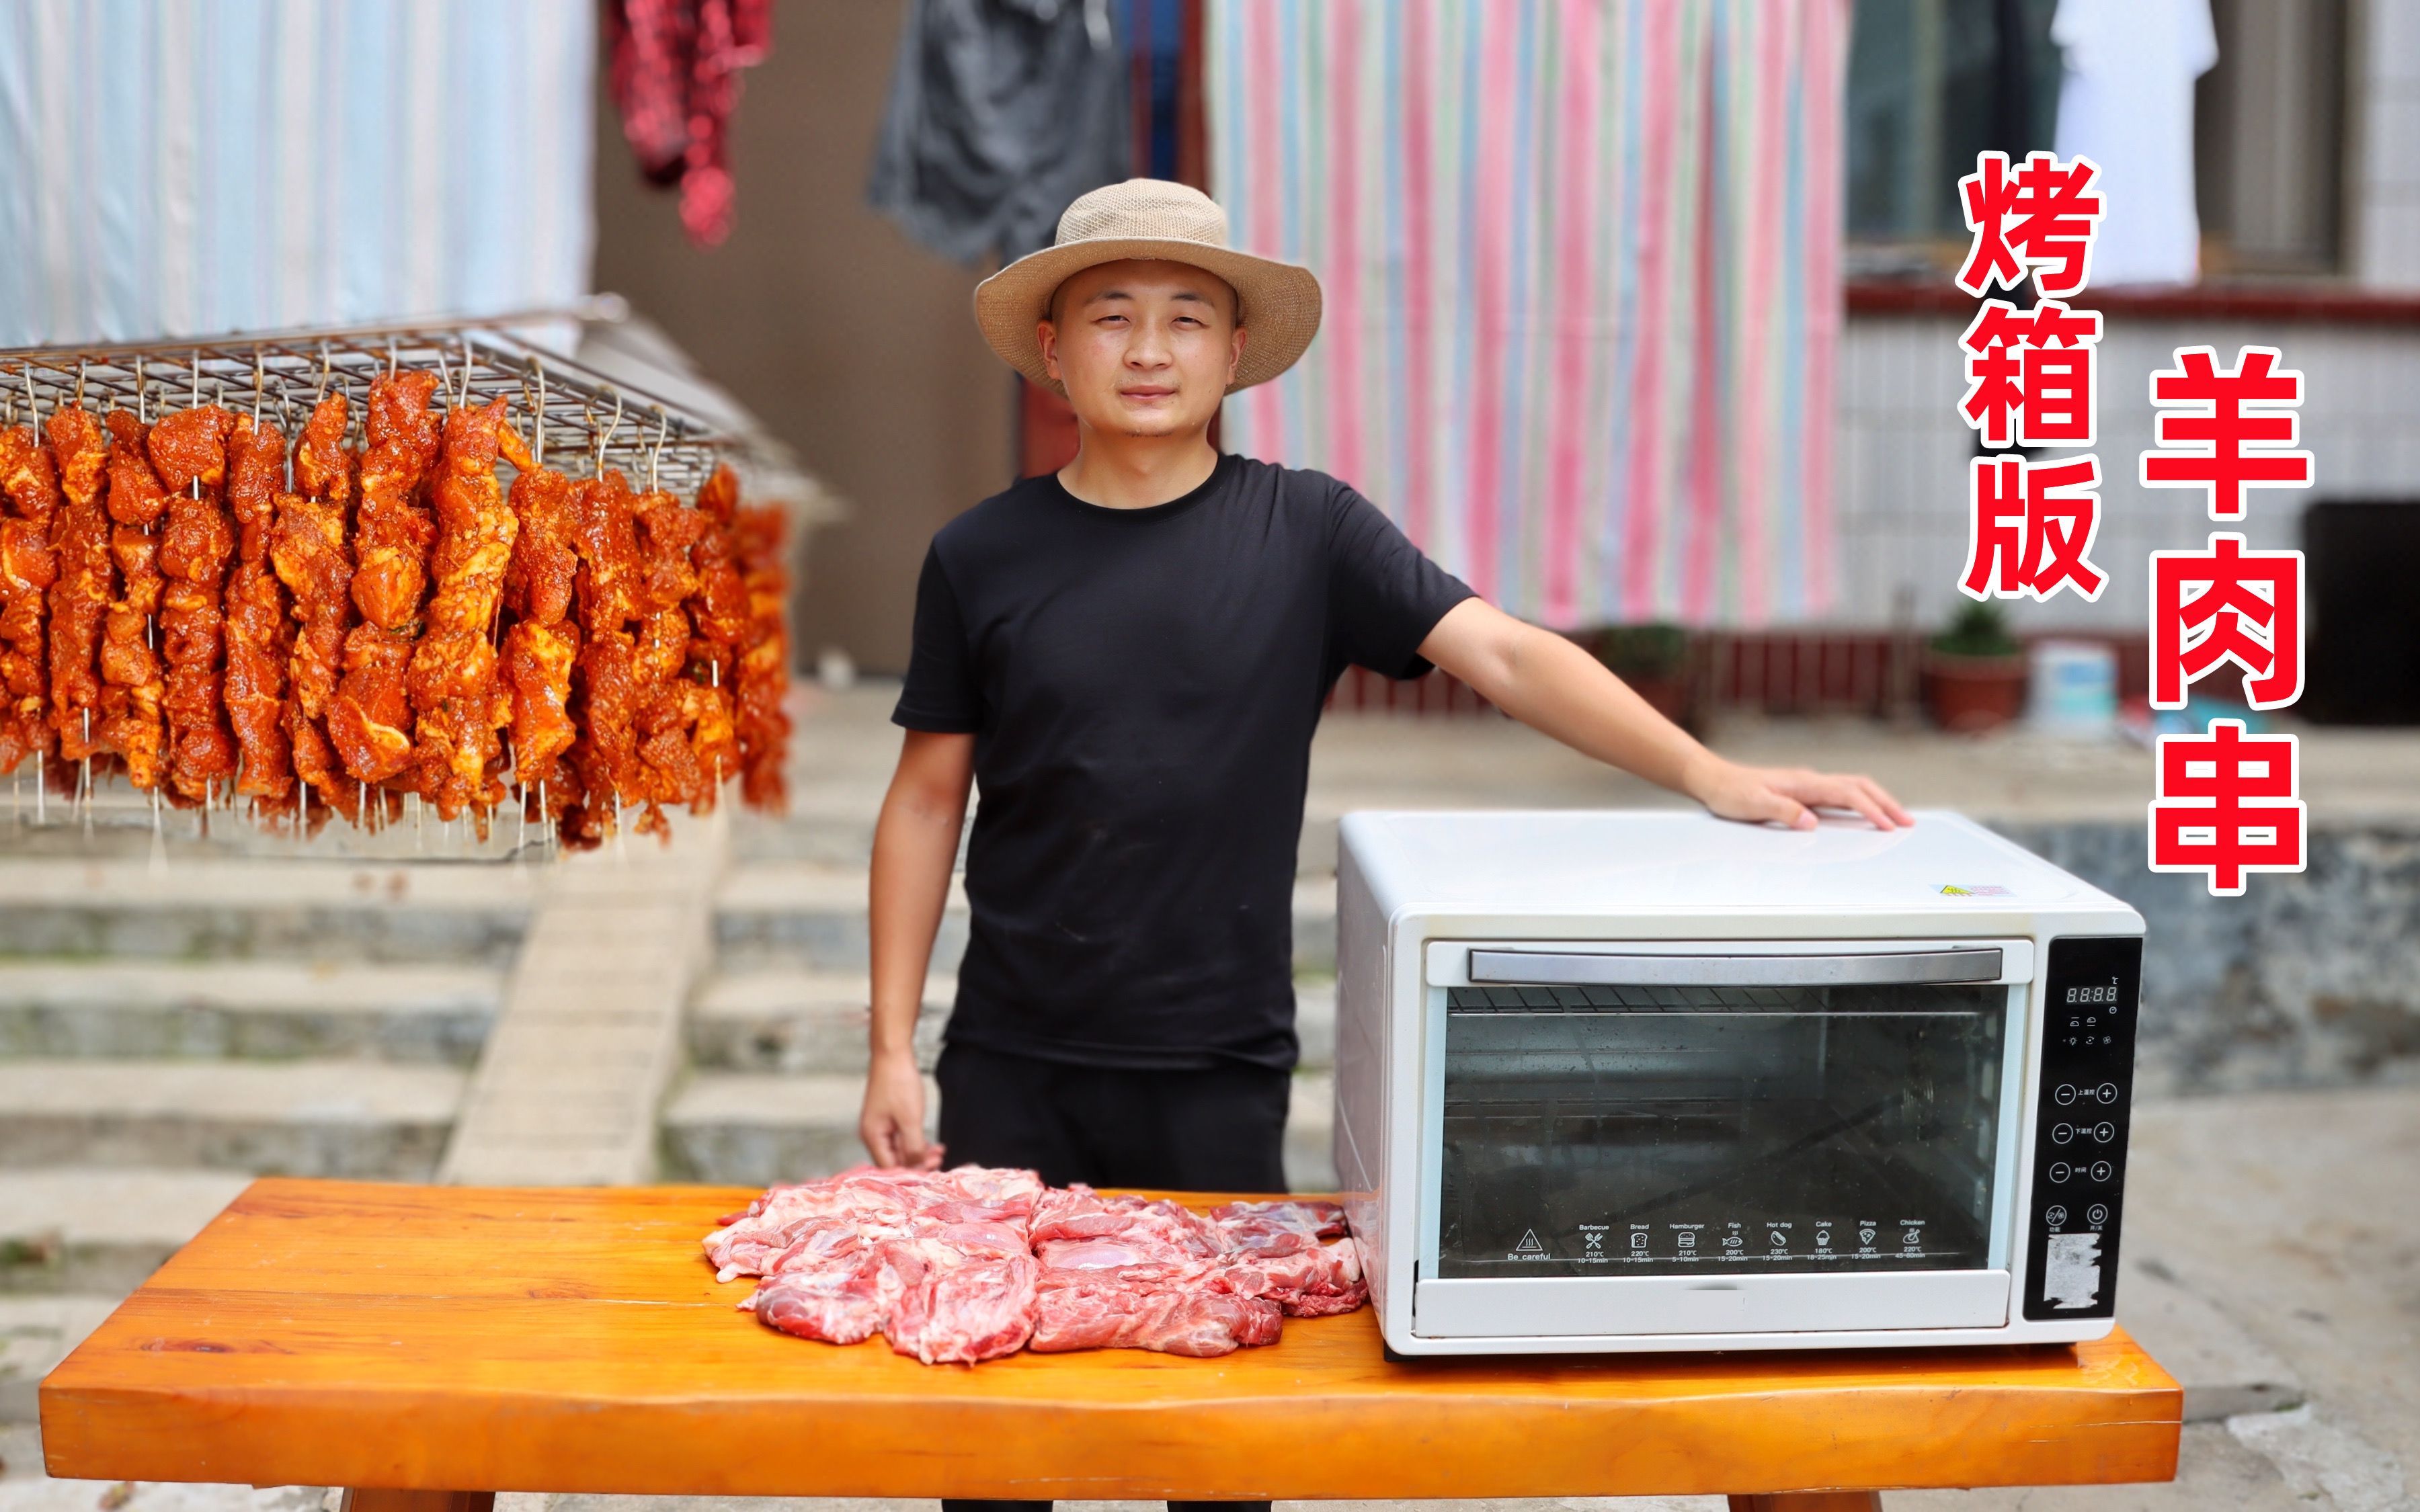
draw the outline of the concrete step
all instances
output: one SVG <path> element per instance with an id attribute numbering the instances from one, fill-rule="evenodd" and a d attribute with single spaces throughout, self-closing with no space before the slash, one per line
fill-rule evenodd
<path id="1" fill-rule="evenodd" d="M 832 1174 L 866 1159 L 856 1131 L 863 1087 L 861 1076 L 836 1074 L 782 1075 L 723 1072 L 693 1074 L 666 1105 L 662 1128 L 664 1173 L 668 1179 L 756 1185 Z M 1290 1185 L 1302 1190 L 1331 1190 L 1336 1182 L 1331 1154 L 1333 1081 L 1324 1073 L 1296 1074 L 1284 1153 Z M 938 1089 L 927 1084 L 928 1109 L 938 1108 Z"/>
<path id="2" fill-rule="evenodd" d="M 447 961 L 501 967 L 509 964 L 547 866 L 501 862 L 357 863 L 298 859 L 160 864 L 128 859 L 0 859 L 0 956 L 112 957 L 179 960 L 274 957 L 334 961 Z"/>
<path id="3" fill-rule="evenodd" d="M 866 869 L 788 860 L 736 865 L 717 892 L 715 935 L 719 959 L 737 967 L 783 965 L 820 972 L 863 972 L 868 966 Z M 935 947 L 931 969 L 954 972 L 966 944 L 967 910 L 962 883 L 955 879 Z"/>
<path id="4" fill-rule="evenodd" d="M 690 1061 L 700 1070 L 764 1073 L 833 1072 L 861 1074 L 867 1063 L 869 982 L 864 974 L 803 972 L 781 968 L 720 973 L 706 981 L 692 999 L 685 1026 Z M 955 990 L 953 977 L 929 978 L 917 1036 L 920 1064 L 930 1070 Z"/>
<path id="5" fill-rule="evenodd" d="M 809 972 L 774 968 L 721 972 L 706 981 L 691 1002 L 685 1030 L 690 1063 L 702 1071 L 783 1073 L 815 1072 L 861 1073 L 867 1062 L 868 981 L 863 974 Z M 1309 978 L 1296 985 L 1296 1023 L 1305 1070 L 1326 1070 L 1333 1065 L 1334 990 L 1331 979 Z M 955 991 L 954 978 L 930 978 L 917 1036 L 920 1064 L 931 1069 Z"/>
<path id="6" fill-rule="evenodd" d="M 0 1171 L 0 1292 L 103 1295 L 129 1293 L 228 1204 L 253 1179 L 246 1174 L 211 1171 L 70 1167 Z"/>
<path id="7" fill-rule="evenodd" d="M 833 1073 L 791 1075 L 724 1072 L 691 1074 L 668 1102 L 661 1119 L 659 1152 L 667 1180 L 756 1185 L 830 1175 L 866 1159 L 856 1131 L 864 1083 L 861 1076 Z M 927 1109 L 938 1105 L 938 1090 L 927 1084 Z"/>
<path id="8" fill-rule="evenodd" d="M 801 861 L 758 861 L 737 866 L 717 895 L 716 940 L 720 956 L 739 968 L 789 964 L 821 972 L 863 971 L 867 964 L 867 874 L 863 868 Z M 1334 882 L 1331 876 L 1308 876 L 1297 881 L 1293 897 L 1295 970 L 1331 973 L 1335 964 Z M 966 945 L 967 913 L 962 879 L 955 880 L 935 947 L 932 966 L 936 971 L 954 971 Z"/>
<path id="9" fill-rule="evenodd" d="M 810 777 L 792 780 L 787 812 L 781 816 L 752 816 L 752 822 L 735 828 L 733 856 L 741 862 L 799 861 L 861 868 L 869 862 L 874 828 L 882 796 L 882 786 L 860 780 L 830 780 Z"/>
<path id="10" fill-rule="evenodd" d="M 233 1061 L 27 1058 L 0 1060 L 0 1169 L 27 1170 L 54 1166 L 178 1167 L 318 1176 L 426 1179 L 434 1169 L 463 1094 L 466 1073 L 449 1067 L 394 1065 L 364 1060 Z"/>
<path id="11" fill-rule="evenodd" d="M 0 1422 L 32 1423 L 37 1420 L 38 1390 L 41 1379 L 101 1324 L 122 1298 L 111 1295 L 0 1296 Z"/>
<path id="12" fill-rule="evenodd" d="M 504 972 L 489 967 L 406 964 L 372 964 L 266 960 L 165 961 L 0 960 L 0 1057 L 50 1057 L 287 1058 L 351 1055 L 393 1061 L 468 1067 L 475 1062 L 503 993 Z"/>

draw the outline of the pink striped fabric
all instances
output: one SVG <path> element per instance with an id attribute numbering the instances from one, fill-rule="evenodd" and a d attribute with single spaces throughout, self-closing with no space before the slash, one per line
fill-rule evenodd
<path id="1" fill-rule="evenodd" d="M 1388 509 L 1426 549 L 1507 609 L 1559 626 L 1665 619 L 1695 624 L 1754 624 L 1820 615 L 1831 600 L 1830 409 L 1839 310 L 1840 94 L 1849 0 L 1210 0 L 1205 30 L 1213 185 L 1243 246 L 1309 263 L 1328 295 L 1324 334 L 1295 370 L 1229 405 L 1225 435 L 1233 450 L 1342 475 Z"/>

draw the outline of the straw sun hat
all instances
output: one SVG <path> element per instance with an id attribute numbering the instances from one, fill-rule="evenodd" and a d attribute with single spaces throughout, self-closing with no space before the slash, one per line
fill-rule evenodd
<path id="1" fill-rule="evenodd" d="M 975 319 L 995 353 L 1035 383 L 1063 394 L 1063 386 L 1046 375 L 1035 326 L 1047 316 L 1049 301 L 1063 281 L 1088 267 L 1131 258 L 1179 261 L 1214 273 L 1235 288 L 1249 336 L 1229 393 L 1278 377 L 1299 358 L 1316 332 L 1322 310 L 1321 287 L 1309 269 L 1232 249 L 1225 210 L 1198 189 L 1164 180 L 1135 178 L 1089 192 L 1071 204 L 1059 222 L 1055 244 L 1022 257 L 984 281 L 974 293 Z"/>

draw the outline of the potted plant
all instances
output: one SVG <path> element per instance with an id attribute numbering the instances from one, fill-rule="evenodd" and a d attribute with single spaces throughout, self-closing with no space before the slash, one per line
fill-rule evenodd
<path id="1" fill-rule="evenodd" d="M 1598 659 L 1654 708 L 1683 728 L 1696 731 L 1698 711 L 1689 671 L 1689 635 L 1678 625 L 1656 623 L 1606 627 L 1594 633 L 1590 648 Z"/>
<path id="2" fill-rule="evenodd" d="M 1948 731 L 1972 733 L 1991 730 L 2015 719 L 2024 708 L 2028 667 L 2023 647 L 2009 632 L 1999 607 L 1991 601 L 1968 603 L 1926 647 L 1921 663 L 1926 700 L 1938 725 Z"/>

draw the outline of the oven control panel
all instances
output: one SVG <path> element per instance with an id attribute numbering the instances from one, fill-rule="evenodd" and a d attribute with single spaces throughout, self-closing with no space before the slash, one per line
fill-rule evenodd
<path id="1" fill-rule="evenodd" d="M 2049 945 L 2045 1012 L 2039 1073 L 2031 1210 L 2025 1235 L 2029 1264 L 2022 1310 L 2027 1319 L 2094 1319 L 2114 1316 L 2118 1241 L 2127 1149 L 2143 942 L 2136 936 L 2057 938 Z"/>

